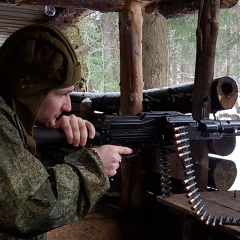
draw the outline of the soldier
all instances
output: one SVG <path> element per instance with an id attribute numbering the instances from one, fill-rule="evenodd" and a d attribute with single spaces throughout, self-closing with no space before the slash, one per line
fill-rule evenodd
<path id="1" fill-rule="evenodd" d="M 74 90 L 74 84 L 81 79 L 80 68 L 74 50 L 61 32 L 51 26 L 39 24 L 35 24 L 23 28 L 15 32 L 5 41 L 0 50 L 0 156 L 0 239 L 8 240 L 19 239 L 46 239 L 46 232 L 53 229 L 80 219 L 86 215 L 90 209 L 109 188 L 109 176 L 115 175 L 123 154 L 129 154 L 133 151 L 126 147 L 108 145 L 89 148 L 85 146 L 88 137 L 93 138 L 95 131 L 94 126 L 89 122 L 73 115 L 61 117 L 62 113 L 71 111 L 70 93 Z M 61 148 L 56 152 L 47 154 L 42 158 L 36 156 L 36 143 L 33 137 L 33 125 L 44 125 L 50 128 L 62 128 L 69 143 L 78 148 Z"/>

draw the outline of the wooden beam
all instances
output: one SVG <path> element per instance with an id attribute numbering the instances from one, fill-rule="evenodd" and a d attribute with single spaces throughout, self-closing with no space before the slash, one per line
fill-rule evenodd
<path id="1" fill-rule="evenodd" d="M 69 0 L 65 1 L 63 0 L 37 0 L 39 1 L 33 0 L 10 0 L 12 4 L 13 3 L 20 4 L 25 3 L 23 4 L 39 5 L 43 5 L 52 6 L 60 8 L 82 8 L 99 11 L 108 12 L 118 12 L 122 10 L 123 10 L 124 4 L 125 4 L 125 0 L 74 0 Z"/>
<path id="2" fill-rule="evenodd" d="M 38 5 L 33 5 L 25 4 L 23 3 L 18 5 L 17 3 L 16 6 L 14 0 L 10 0 L 9 3 L 5 2 L 0 2 L 0 7 L 1 9 L 5 8 L 5 9 L 9 8 L 14 9 L 18 9 L 18 11 L 21 9 L 29 10 L 34 11 L 44 11 L 44 6 Z"/>
<path id="3" fill-rule="evenodd" d="M 146 12 L 149 13 L 153 13 L 157 15 L 162 15 L 166 18 L 175 18 L 183 16 L 187 14 L 193 14 L 198 12 L 200 0 L 191 0 L 193 1 L 185 0 L 159 0 L 157 4 L 156 3 L 152 3 L 152 4 L 147 6 L 146 8 Z M 230 8 L 234 6 L 238 3 L 238 0 L 221 0 L 220 3 L 220 8 Z"/>
<path id="4" fill-rule="evenodd" d="M 209 113 L 211 109 L 211 88 L 213 83 L 214 69 L 214 65 L 216 46 L 218 32 L 219 18 L 220 0 L 213 1 L 211 0 L 201 0 L 201 5 L 198 16 L 197 37 L 197 45 L 196 64 L 194 86 L 193 96 L 192 113 L 194 119 L 200 119 L 205 117 L 209 118 Z M 196 165 L 195 169 L 196 177 L 200 192 L 207 189 L 208 169 L 208 150 L 207 141 L 202 141 L 200 145 L 198 141 L 191 141 L 191 149 L 193 161 Z"/>
<path id="5" fill-rule="evenodd" d="M 76 26 L 82 18 L 83 18 L 89 14 L 92 13 L 92 10 L 82 9 L 62 9 L 62 11 L 52 18 L 49 19 L 48 24 L 52 25 L 52 26 L 56 27 L 61 31 L 68 29 L 69 27 Z"/>
<path id="6" fill-rule="evenodd" d="M 124 11 L 120 13 L 120 24 L 119 22 L 120 30 L 120 90 L 121 94 L 120 101 L 120 110 L 123 115 L 134 115 L 142 111 L 142 102 L 143 98 L 142 94 L 143 90 L 142 60 L 142 28 L 143 20 L 141 10 L 141 4 L 137 1 L 133 1 L 129 0 L 126 5 Z"/>
<path id="7" fill-rule="evenodd" d="M 142 59 L 142 26 L 143 22 L 142 11 L 142 6 L 140 1 L 131 0 L 127 0 L 124 9 L 120 14 L 119 28 L 120 42 L 120 113 L 123 115 L 134 115 L 142 111 L 143 89 Z M 121 197 L 122 204 L 136 210 L 144 205 L 144 196 L 147 192 L 145 188 L 146 168 L 144 159 L 142 154 L 140 152 L 137 156 L 132 158 L 131 161 L 122 161 L 121 167 L 122 171 Z"/>
<path id="8" fill-rule="evenodd" d="M 168 88 L 167 87 L 160 89 L 155 88 L 146 90 L 143 91 L 143 111 L 178 111 L 184 113 L 192 113 L 192 104 L 194 83 L 187 83 L 183 84 L 172 86 Z M 84 100 L 89 98 L 93 104 L 93 110 L 103 112 L 106 114 L 114 114 L 119 113 L 120 107 L 120 92 L 110 93 L 102 93 L 80 92 L 73 92 L 71 94 L 72 110 L 80 115 L 80 110 L 79 106 L 85 102 Z M 211 112 L 215 113 L 219 111 L 233 108 L 236 101 L 238 95 L 238 91 L 236 82 L 232 78 L 228 77 L 219 77 L 221 78 L 214 79 L 212 87 L 212 99 Z M 227 99 L 223 102 L 222 99 Z"/>

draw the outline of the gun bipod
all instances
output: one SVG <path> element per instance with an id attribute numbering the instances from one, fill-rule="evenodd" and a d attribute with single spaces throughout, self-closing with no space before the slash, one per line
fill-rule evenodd
<path id="1" fill-rule="evenodd" d="M 236 225 L 240 226 L 240 217 L 237 221 L 233 216 L 232 218 L 220 216 L 218 217 L 210 214 L 205 207 L 202 199 L 197 187 L 197 183 L 195 182 L 195 178 L 194 171 L 192 168 L 193 164 L 190 155 L 191 153 L 189 149 L 190 146 L 188 142 L 187 133 L 184 126 L 176 128 L 173 128 L 176 150 L 178 154 L 182 161 L 182 165 L 186 179 L 183 182 L 185 189 L 187 193 L 186 196 L 188 199 L 188 203 L 192 205 L 191 209 L 196 212 L 196 214 L 201 221 L 205 222 L 206 225 L 210 225 L 214 226 L 219 225 Z"/>

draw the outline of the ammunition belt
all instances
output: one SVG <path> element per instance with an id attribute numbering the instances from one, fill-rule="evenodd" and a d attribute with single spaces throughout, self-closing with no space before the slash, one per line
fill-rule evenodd
<path id="1" fill-rule="evenodd" d="M 172 190 L 170 176 L 171 178 L 170 171 L 170 167 L 169 160 L 167 157 L 167 153 L 168 153 L 166 149 L 161 149 L 161 151 L 159 151 L 160 157 L 160 174 L 161 188 L 162 196 L 164 197 L 168 197 L 172 196 Z"/>
<path id="2" fill-rule="evenodd" d="M 240 226 L 240 220 L 233 217 L 221 216 L 215 216 L 210 214 L 204 205 L 203 200 L 198 190 L 197 185 L 194 174 L 192 159 L 190 156 L 191 153 L 189 149 L 190 145 L 189 144 L 189 140 L 187 137 L 187 133 L 185 129 L 185 126 L 173 128 L 174 134 L 175 144 L 178 154 L 182 161 L 182 166 L 184 171 L 185 179 L 183 182 L 184 187 L 187 193 L 186 196 L 190 205 L 192 210 L 196 213 L 197 217 L 207 225 L 217 226 L 226 225 L 236 225 Z M 162 183 L 162 192 L 163 197 L 169 197 L 173 194 L 170 192 L 171 188 L 166 183 L 170 184 L 170 170 L 166 171 L 167 162 L 166 157 L 160 156 L 160 160 L 161 164 L 160 168 L 161 180 L 165 180 Z"/>

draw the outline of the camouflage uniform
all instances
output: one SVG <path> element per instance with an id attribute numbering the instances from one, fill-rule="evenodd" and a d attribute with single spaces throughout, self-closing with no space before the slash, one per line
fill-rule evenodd
<path id="1" fill-rule="evenodd" d="M 59 159 L 54 159 L 55 164 L 52 164 L 53 160 L 46 162 L 42 162 L 29 152 L 26 148 L 20 124 L 16 115 L 0 96 L 0 179 L 0 229 L 11 235 L 0 233 L 0 239 L 8 240 L 17 239 L 44 239 L 43 235 L 36 237 L 37 235 L 55 228 L 82 218 L 109 187 L 108 177 L 103 172 L 101 160 L 93 150 L 86 148 L 64 152 L 58 152 Z M 24 238 L 12 237 L 12 235 L 20 236 Z"/>

